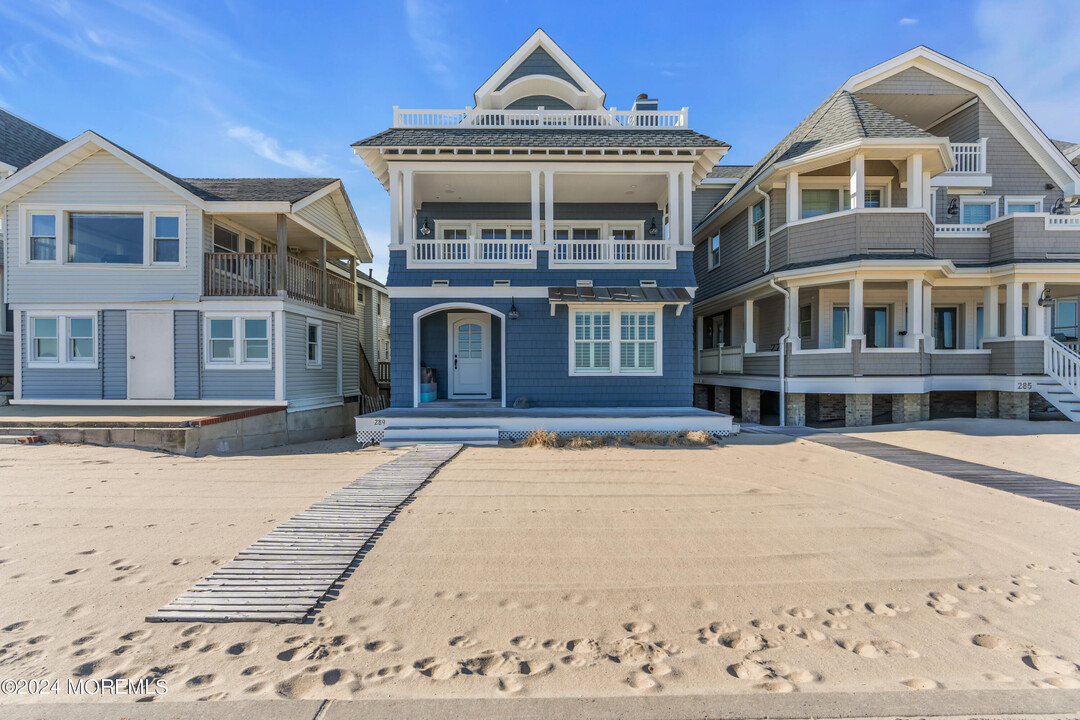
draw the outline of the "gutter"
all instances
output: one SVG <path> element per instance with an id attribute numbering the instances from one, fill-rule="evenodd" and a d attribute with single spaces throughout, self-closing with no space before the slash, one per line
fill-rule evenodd
<path id="1" fill-rule="evenodd" d="M 791 322 L 790 294 L 787 290 L 777 285 L 774 278 L 769 278 L 769 285 L 783 295 L 785 299 L 785 330 L 780 339 L 779 366 L 779 418 L 780 428 L 785 426 L 786 395 L 785 362 L 787 344 L 790 333 Z"/>

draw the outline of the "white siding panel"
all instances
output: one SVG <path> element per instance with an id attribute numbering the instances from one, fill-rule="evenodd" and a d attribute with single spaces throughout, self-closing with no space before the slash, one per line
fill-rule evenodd
<path id="1" fill-rule="evenodd" d="M 337 375 L 337 341 L 339 330 L 339 323 L 326 320 L 322 321 L 322 361 L 321 368 L 313 369 L 307 367 L 306 350 L 307 317 L 301 314 L 289 312 L 285 314 L 286 354 L 286 399 L 290 401 L 338 396 Z"/>
<path id="2" fill-rule="evenodd" d="M 177 300 L 198 300 L 201 290 L 202 262 L 202 211 L 185 202 L 183 197 L 108 153 L 99 151 L 29 193 L 6 209 L 4 221 L 6 236 L 12 240 L 5 243 L 6 264 L 9 269 L 9 295 L 11 303 L 52 302 L 99 302 Z M 184 206 L 186 210 L 186 266 L 181 269 L 161 269 L 138 266 L 94 265 L 19 266 L 20 206 L 36 204 L 55 205 L 79 205 Z"/>
<path id="3" fill-rule="evenodd" d="M 325 196 L 299 210 L 297 214 L 313 223 L 341 241 L 347 241 L 349 237 L 348 232 L 330 196 Z"/>

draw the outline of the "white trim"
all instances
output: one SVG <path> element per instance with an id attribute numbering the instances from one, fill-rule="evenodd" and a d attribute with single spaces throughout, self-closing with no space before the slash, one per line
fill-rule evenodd
<path id="1" fill-rule="evenodd" d="M 752 248 L 766 241 L 770 237 L 769 219 L 770 205 L 768 196 L 748 206 L 747 210 L 748 232 L 748 248 Z M 763 217 L 759 222 L 764 223 L 764 232 L 761 239 L 756 239 L 755 227 L 755 222 L 753 216 L 754 209 L 763 204 Z"/>
<path id="2" fill-rule="evenodd" d="M 272 312 L 274 329 L 274 339 L 282 339 L 274 343 L 274 353 L 275 361 L 274 365 L 275 377 L 275 401 L 285 401 L 286 388 L 285 361 L 285 313 L 282 309 Z"/>
<path id="3" fill-rule="evenodd" d="M 80 406 L 157 406 L 180 407 L 189 406 L 193 407 L 236 406 L 257 408 L 262 407 L 286 407 L 289 402 L 283 401 L 244 400 L 232 400 L 228 399 L 216 400 L 203 399 L 197 400 L 145 400 L 141 399 L 129 400 L 81 399 L 21 399 L 17 397 L 10 404 L 17 405 L 43 405 Z"/>
<path id="4" fill-rule="evenodd" d="M 974 205 L 990 205 L 991 209 L 991 218 L 985 222 L 987 223 L 991 222 L 999 217 L 999 204 L 1000 196 L 976 195 L 959 195 L 959 209 L 958 218 L 962 224 L 966 224 L 964 217 L 964 208 L 965 204 Z"/>
<path id="5" fill-rule="evenodd" d="M 573 377 L 663 377 L 663 332 L 665 303 L 638 303 L 564 302 L 568 310 L 567 316 L 568 330 L 568 376 Z M 584 370 L 576 368 L 576 315 L 580 312 L 596 313 L 595 312 L 609 313 L 609 365 L 608 369 Z M 655 316 L 654 359 L 654 368 L 650 370 L 622 369 L 621 364 L 621 320 L 624 313 L 635 314 L 652 312 Z"/>
<path id="6" fill-rule="evenodd" d="M 471 312 L 469 313 L 447 313 L 447 383 L 449 399 L 488 399 L 492 398 L 490 365 L 491 361 L 491 343 L 492 345 L 490 313 Z M 486 392 L 482 394 L 460 394 L 455 391 L 455 367 L 452 367 L 452 358 L 455 354 L 455 338 L 454 327 L 456 323 L 467 320 L 476 322 L 484 328 L 483 339 L 481 351 L 481 363 L 484 369 Z"/>
<path id="7" fill-rule="evenodd" d="M 22 360 L 23 342 L 24 333 L 22 331 L 22 312 L 18 310 L 13 310 L 13 324 L 20 330 L 14 333 L 14 395 L 13 400 L 17 401 L 21 399 L 22 391 L 22 370 L 23 364 Z"/>
<path id="8" fill-rule="evenodd" d="M 306 322 L 304 338 L 304 347 L 306 367 L 309 369 L 321 369 L 323 356 L 323 342 L 324 338 L 322 324 L 322 320 L 314 318 L 306 317 Z M 316 343 L 316 358 L 313 362 L 310 358 L 309 346 L 310 344 L 310 327 L 318 327 Z"/>
<path id="9" fill-rule="evenodd" d="M 100 364 L 100 348 L 101 336 L 100 318 L 97 311 L 62 312 L 34 311 L 26 314 L 26 333 L 29 341 L 26 346 L 25 367 L 35 369 L 97 369 Z M 34 359 L 33 354 L 34 341 L 33 322 L 37 318 L 55 319 L 57 324 L 57 361 L 53 361 Z M 92 361 L 81 361 L 71 360 L 69 356 L 69 322 L 73 319 L 90 319 L 92 323 L 92 340 L 93 352 Z"/>
<path id="10" fill-rule="evenodd" d="M 508 330 L 505 314 L 488 306 L 471 302 L 463 301 L 441 303 L 420 310 L 413 314 L 413 359 L 410 380 L 412 387 L 413 407 L 419 407 L 419 399 L 418 376 L 420 364 L 420 320 L 428 315 L 444 310 L 459 309 L 471 309 L 490 314 L 500 318 L 501 360 L 501 407 L 506 407 L 506 390 L 507 386 L 506 367 L 506 338 Z"/>
<path id="11" fill-rule="evenodd" d="M 272 312 L 245 313 L 213 311 L 203 311 L 203 370 L 266 370 L 271 368 L 275 352 L 275 344 L 278 340 L 273 333 Z M 244 358 L 245 350 L 244 320 L 248 319 L 265 320 L 267 329 L 268 356 L 266 361 L 257 360 L 251 361 Z M 213 360 L 211 356 L 212 339 L 210 333 L 210 321 L 215 320 L 231 320 L 233 324 L 232 340 L 233 344 L 233 361 Z"/>
<path id="12" fill-rule="evenodd" d="M 1009 210 L 1010 203 L 1021 204 L 1031 204 L 1036 206 L 1035 211 L 1018 211 L 1016 212 L 1030 213 L 1028 212 L 1041 213 L 1044 211 L 1044 204 L 1045 196 L 1041 195 L 1013 196 L 1008 194 L 1004 198 L 1004 211 L 1003 215 L 1015 214 Z"/>

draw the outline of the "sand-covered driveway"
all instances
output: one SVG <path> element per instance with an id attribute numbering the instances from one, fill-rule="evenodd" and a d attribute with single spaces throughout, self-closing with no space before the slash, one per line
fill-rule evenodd
<path id="1" fill-rule="evenodd" d="M 240 457 L 189 459 L 130 450 L 83 447 L 0 448 L 0 647 L 0 674 L 9 677 L 161 677 L 169 680 L 164 702 L 181 699 L 548 696 L 1006 689 L 1055 692 L 1080 686 L 1080 513 L 784 436 L 744 436 L 707 449 L 466 449 L 404 510 L 312 625 L 146 624 L 143 618 L 285 518 L 393 455 L 387 451 L 350 451 L 347 440 Z"/>

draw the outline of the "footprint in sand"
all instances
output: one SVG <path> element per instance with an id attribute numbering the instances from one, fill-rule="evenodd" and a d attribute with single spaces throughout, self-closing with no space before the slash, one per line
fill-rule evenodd
<path id="1" fill-rule="evenodd" d="M 579 593 L 571 593 L 564 595 L 562 599 L 566 602 L 585 607 L 595 607 L 599 604 L 596 600 Z"/>
<path id="2" fill-rule="evenodd" d="M 755 688 L 769 692 L 780 693 L 787 693 L 795 691 L 795 686 L 789 682 L 781 680 L 771 680 L 755 685 Z"/>
<path id="3" fill-rule="evenodd" d="M 181 566 L 189 564 L 188 560 L 184 558 L 176 558 L 170 563 L 174 566 Z"/>
<path id="4" fill-rule="evenodd" d="M 90 549 L 88 550 L 82 551 L 78 553 L 77 554 L 85 556 L 97 554 L 95 553 L 99 552 L 95 549 Z"/>
<path id="5" fill-rule="evenodd" d="M 1014 649 L 1014 645 L 999 637 L 991 634 L 978 634 L 972 637 L 972 643 L 980 647 L 992 650 L 1005 649 Z"/>
<path id="6" fill-rule="evenodd" d="M 481 643 L 480 641 L 473 637 L 468 635 L 459 635 L 449 639 L 448 644 L 453 647 L 471 648 Z"/>
<path id="7" fill-rule="evenodd" d="M 937 689 L 941 687 L 941 685 L 935 681 L 930 679 L 920 677 L 916 677 L 903 681 L 900 683 L 914 690 L 926 690 Z"/>
<path id="8" fill-rule="evenodd" d="M 1032 593 L 1025 593 L 1014 591 L 1007 594 L 1006 599 L 1010 602 L 1019 605 L 1030 606 L 1034 605 L 1042 599 L 1040 595 Z"/>
<path id="9" fill-rule="evenodd" d="M 822 625 L 830 629 L 837 630 L 848 630 L 848 624 L 838 620 L 830 619 L 822 622 Z"/>
<path id="10" fill-rule="evenodd" d="M 386 640 L 370 641 L 364 645 L 364 649 L 369 652 L 378 653 L 395 652 L 403 649 L 401 644 Z M 451 639 L 451 646 L 455 643 L 452 641 L 458 638 Z"/>
<path id="11" fill-rule="evenodd" d="M 641 634 L 651 632 L 655 627 L 652 623 L 645 621 L 632 621 L 624 624 L 623 626 L 626 631 L 636 634 Z"/>
<path id="12" fill-rule="evenodd" d="M 787 614 L 792 617 L 800 619 L 808 619 L 812 618 L 816 615 L 813 610 L 803 607 L 794 607 L 787 610 Z"/>
<path id="13" fill-rule="evenodd" d="M 823 633 L 813 628 L 797 626 L 789 624 L 781 624 L 776 628 L 781 632 L 791 635 L 810 642 L 819 642 L 825 640 L 827 636 Z"/>
<path id="14" fill-rule="evenodd" d="M 652 676 L 657 677 L 665 676 L 671 674 L 673 671 L 669 665 L 662 663 L 649 663 L 643 666 L 642 670 L 646 673 Z"/>
<path id="15" fill-rule="evenodd" d="M 1053 677 L 1042 681 L 1035 681 L 1033 684 L 1037 687 L 1044 689 L 1052 688 L 1063 689 L 1073 689 L 1080 688 L 1080 680 L 1070 677 Z"/>
<path id="16" fill-rule="evenodd" d="M 446 658 L 434 657 L 430 657 L 416 661 L 414 668 L 420 672 L 420 674 L 435 680 L 439 681 L 451 679 L 458 674 L 460 670 L 460 666 L 458 662 Z"/>
<path id="17" fill-rule="evenodd" d="M 994 682 L 1015 682 L 1015 678 L 1007 675 L 996 673 L 987 673 L 983 676 L 988 680 Z"/>
<path id="18" fill-rule="evenodd" d="M 1018 587 L 1034 589 L 1038 588 L 1038 585 L 1031 581 L 1030 577 L 1020 575 L 1022 576 L 1013 576 L 1011 579 L 1011 584 Z"/>
<path id="19" fill-rule="evenodd" d="M 128 642 L 135 642 L 142 641 L 150 637 L 152 633 L 149 630 L 141 629 L 132 631 L 120 636 L 120 640 Z"/>
<path id="20" fill-rule="evenodd" d="M 853 611 L 850 606 L 845 606 L 843 607 L 836 607 L 827 609 L 827 613 L 835 617 L 846 617 L 852 615 Z"/>
<path id="21" fill-rule="evenodd" d="M 228 647 L 226 651 L 229 655 L 236 656 L 242 655 L 251 651 L 253 647 L 253 643 L 243 642 L 238 642 Z"/>
<path id="22" fill-rule="evenodd" d="M 748 624 L 752 627 L 763 630 L 768 630 L 774 627 L 772 623 L 766 620 L 756 619 L 752 619 Z"/>
<path id="23" fill-rule="evenodd" d="M 916 658 L 920 655 L 896 640 L 884 640 L 850 641 L 844 640 L 837 643 L 840 647 L 863 657 L 876 658 L 887 656 L 902 656 L 910 658 Z"/>
<path id="24" fill-rule="evenodd" d="M 536 638 L 522 635 L 514 637 L 510 642 L 513 645 L 524 650 L 529 650 L 536 646 L 537 642 Z"/>
<path id="25" fill-rule="evenodd" d="M 211 630 L 208 626 L 201 624 L 196 624 L 188 627 L 181 631 L 180 636 L 186 638 L 205 634 Z"/>
<path id="26" fill-rule="evenodd" d="M 626 683 L 632 688 L 639 691 L 659 690 L 661 687 L 657 681 L 644 672 L 639 671 L 635 671 L 628 676 Z"/>
<path id="27" fill-rule="evenodd" d="M 26 627 L 29 623 L 28 621 L 17 621 L 19 622 L 12 623 L 4 627 L 2 631 L 9 632 L 14 632 L 22 629 Z"/>
<path id="28" fill-rule="evenodd" d="M 498 688 L 500 692 L 511 694 L 519 692 L 523 690 L 524 686 L 518 678 L 514 677 L 504 677 L 499 680 Z"/>
<path id="29" fill-rule="evenodd" d="M 381 668 L 375 671 L 367 673 L 361 677 L 364 685 L 371 685 L 396 679 L 407 677 L 413 673 L 413 668 L 407 665 L 394 665 Z"/>
<path id="30" fill-rule="evenodd" d="M 1057 675 L 1072 675 L 1080 672 L 1080 668 L 1075 662 L 1061 656 L 1033 651 L 1024 656 L 1023 661 L 1029 666 L 1041 672 Z"/>

